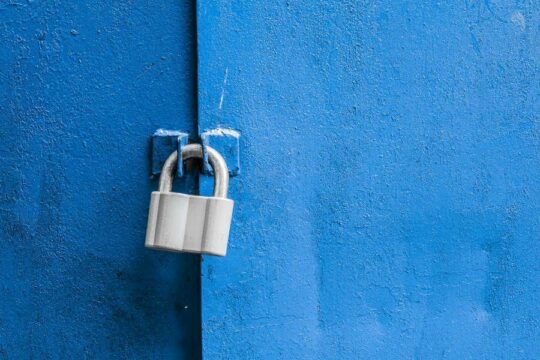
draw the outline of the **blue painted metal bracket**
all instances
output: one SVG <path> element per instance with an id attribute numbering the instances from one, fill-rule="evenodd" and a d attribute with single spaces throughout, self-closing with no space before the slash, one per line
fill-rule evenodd
<path id="1" fill-rule="evenodd" d="M 181 152 L 181 147 L 188 143 L 188 134 L 184 132 L 172 130 L 159 129 L 152 135 L 152 175 L 159 175 L 165 161 L 174 150 Z M 177 177 L 182 177 L 184 172 L 184 168 L 180 159 L 177 168 Z"/>
<path id="2" fill-rule="evenodd" d="M 213 175 L 212 169 L 208 162 L 206 151 L 205 152 L 206 146 L 210 146 L 219 152 L 224 158 L 227 164 L 229 170 L 229 174 L 232 178 L 240 173 L 240 150 L 239 145 L 240 133 L 234 129 L 216 128 L 217 129 L 207 130 L 200 135 L 203 148 L 203 173 L 207 175 Z"/>
<path id="3" fill-rule="evenodd" d="M 237 130 L 218 128 L 203 132 L 200 137 L 203 148 L 203 173 L 206 175 L 213 175 L 212 169 L 208 162 L 206 151 L 206 146 L 210 146 L 222 154 L 227 164 L 229 170 L 229 174 L 232 178 L 240 173 L 240 167 L 239 144 L 240 134 Z M 179 131 L 173 130 L 158 129 L 152 136 L 152 175 L 157 176 L 160 174 L 164 163 L 170 154 L 175 150 L 181 151 L 182 146 L 187 145 L 189 136 L 187 133 Z M 176 177 L 182 177 L 184 174 L 184 166 L 179 158 Z"/>

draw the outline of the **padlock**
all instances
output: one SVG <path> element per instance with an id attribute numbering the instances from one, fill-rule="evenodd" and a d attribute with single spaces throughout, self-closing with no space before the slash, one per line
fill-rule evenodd
<path id="1" fill-rule="evenodd" d="M 149 248 L 171 251 L 196 253 L 225 256 L 226 252 L 233 209 L 234 201 L 227 198 L 229 175 L 226 163 L 222 156 L 214 148 L 206 147 L 209 162 L 214 172 L 214 190 L 213 197 L 198 196 L 172 192 L 172 184 L 177 162 L 177 151 L 173 152 L 165 162 L 160 176 L 159 191 L 152 192 L 151 197 L 147 227 L 145 246 Z M 192 158 L 203 158 L 203 153 L 201 144 L 190 144 L 182 147 L 181 155 L 183 161 Z"/>

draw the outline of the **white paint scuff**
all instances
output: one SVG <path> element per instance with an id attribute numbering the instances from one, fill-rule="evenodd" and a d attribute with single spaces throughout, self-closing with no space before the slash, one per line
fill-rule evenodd
<path id="1" fill-rule="evenodd" d="M 225 70 L 223 83 L 221 93 L 218 110 L 222 110 L 225 94 L 225 89 L 227 84 L 228 74 L 228 66 Z"/>
<path id="2" fill-rule="evenodd" d="M 521 31 L 524 31 L 526 27 L 526 22 L 525 18 L 521 12 L 519 11 L 517 11 L 513 13 L 511 17 L 511 21 L 521 29 Z"/>

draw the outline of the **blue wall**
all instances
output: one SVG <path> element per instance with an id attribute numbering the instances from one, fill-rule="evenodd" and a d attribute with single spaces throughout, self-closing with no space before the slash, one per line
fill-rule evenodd
<path id="1" fill-rule="evenodd" d="M 148 251 L 143 246 L 150 191 L 157 185 L 150 177 L 150 135 L 159 127 L 196 132 L 195 53 L 195 9 L 191 1 L 22 1 L 0 2 L 0 169 L 4 175 L 0 180 L 0 358 L 14 359 L 81 358 L 200 358 L 199 261 L 197 257 Z"/>
<path id="2" fill-rule="evenodd" d="M 199 129 L 228 126 L 242 131 L 242 174 L 230 182 L 236 207 L 228 257 L 223 259 L 205 258 L 202 271 L 203 355 L 208 359 L 540 359 L 540 237 L 540 121 L 540 3 L 517 1 L 323 1 L 301 0 L 275 1 L 248 0 L 240 2 L 222 0 L 198 2 L 199 78 Z"/>

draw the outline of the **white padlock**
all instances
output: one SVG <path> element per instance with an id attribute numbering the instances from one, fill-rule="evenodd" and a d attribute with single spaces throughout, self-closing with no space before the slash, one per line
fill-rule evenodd
<path id="1" fill-rule="evenodd" d="M 214 148 L 206 147 L 209 162 L 214 172 L 214 192 L 213 197 L 198 196 L 171 192 L 173 177 L 176 167 L 178 155 L 176 151 L 170 155 L 163 167 L 160 178 L 159 191 L 152 192 L 150 204 L 146 236 L 145 246 L 149 248 L 171 251 L 197 253 L 221 256 L 226 256 L 227 246 L 234 202 L 227 198 L 229 175 L 226 163 L 222 156 Z M 192 158 L 202 158 L 202 146 L 198 144 L 189 144 L 182 148 L 182 161 Z"/>

